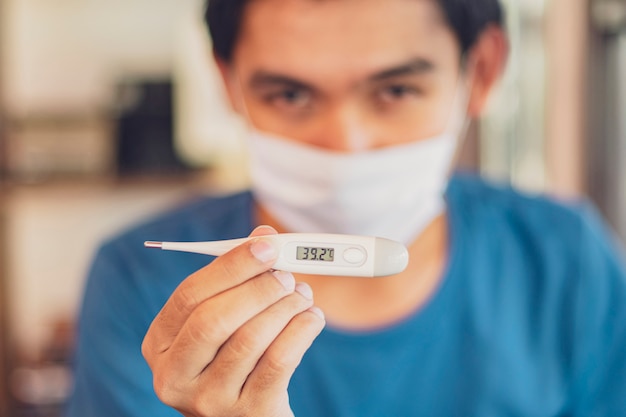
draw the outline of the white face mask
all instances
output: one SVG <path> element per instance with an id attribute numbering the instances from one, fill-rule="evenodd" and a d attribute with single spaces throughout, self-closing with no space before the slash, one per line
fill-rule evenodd
<path id="1" fill-rule="evenodd" d="M 263 208 L 288 230 L 294 232 L 318 232 L 356 234 L 383 237 L 409 244 L 415 240 L 430 223 L 444 211 L 445 205 L 443 197 L 465 118 L 464 109 L 456 105 L 446 133 L 439 136 L 410 143 L 356 153 L 337 153 L 256 132 L 250 134 L 250 165 L 253 194 Z"/>

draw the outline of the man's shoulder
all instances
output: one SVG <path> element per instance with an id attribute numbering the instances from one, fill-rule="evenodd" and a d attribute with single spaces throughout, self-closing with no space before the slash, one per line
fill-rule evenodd
<path id="1" fill-rule="evenodd" d="M 561 269 L 567 265 L 577 265 L 582 269 L 584 265 L 611 264 L 624 271 L 624 249 L 616 234 L 605 222 L 592 203 L 584 198 L 564 199 L 545 194 L 521 191 L 507 184 L 498 183 L 470 175 L 455 175 L 448 192 L 451 214 L 459 236 L 479 253 L 478 259 L 509 260 L 514 257 L 524 265 L 534 265 L 538 268 Z"/>
<path id="2" fill-rule="evenodd" d="M 506 183 L 500 183 L 473 175 L 459 174 L 454 177 L 449 190 L 448 195 L 452 205 L 460 217 L 478 224 L 490 224 L 494 227 L 509 228 L 525 235 L 534 233 L 544 237 L 548 234 L 573 238 L 578 237 L 589 229 L 604 229 L 601 218 L 596 211 L 592 203 L 583 198 L 560 198 L 547 194 L 520 190 Z"/>

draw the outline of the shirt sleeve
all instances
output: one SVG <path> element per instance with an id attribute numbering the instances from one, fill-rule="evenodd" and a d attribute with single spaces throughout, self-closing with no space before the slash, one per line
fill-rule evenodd
<path id="1" fill-rule="evenodd" d="M 598 216 L 591 210 L 587 210 L 583 216 L 579 255 L 579 263 L 580 271 L 576 303 L 575 332 L 576 336 L 574 378 L 572 393 L 573 415 L 583 417 L 619 417 L 626 416 L 626 269 L 624 265 L 623 246 L 608 232 Z"/>
<path id="2" fill-rule="evenodd" d="M 70 417 L 134 417 L 145 416 L 158 417 L 181 416 L 176 411 L 160 402 L 153 389 L 151 372 L 141 353 L 141 343 L 153 316 L 151 309 L 146 306 L 127 261 L 117 253 L 111 244 L 101 249 L 95 259 L 88 277 L 78 324 L 77 345 L 74 367 L 74 389 L 65 414 Z"/>

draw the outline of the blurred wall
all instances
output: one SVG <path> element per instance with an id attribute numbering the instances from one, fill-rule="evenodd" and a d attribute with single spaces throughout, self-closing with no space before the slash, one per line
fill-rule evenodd
<path id="1" fill-rule="evenodd" d="M 490 112 L 481 124 L 481 170 L 486 176 L 510 182 L 522 189 L 538 192 L 547 192 L 569 197 L 586 195 L 585 173 L 585 159 L 587 114 L 585 108 L 587 88 L 586 81 L 589 5 L 587 0 L 527 0 L 502 0 L 506 7 L 507 25 L 511 46 L 508 66 L 499 88 L 492 100 Z"/>
<path id="2" fill-rule="evenodd" d="M 2 95 L 10 115 L 22 115 L 34 112 L 74 111 L 108 106 L 116 83 L 120 79 L 134 77 L 165 77 L 171 73 L 175 44 L 175 35 L 181 16 L 198 3 L 194 0 L 5 0 L 5 12 L 0 27 L 3 32 L 4 52 L 2 63 L 6 88 Z"/>
<path id="3" fill-rule="evenodd" d="M 547 9 L 545 30 L 546 36 L 547 61 L 546 124 L 545 130 L 546 134 L 545 148 L 546 156 L 546 167 L 549 189 L 561 196 L 577 196 L 588 195 L 588 185 L 586 181 L 586 150 L 589 145 L 586 128 L 589 123 L 587 108 L 588 96 L 587 78 L 589 54 L 588 50 L 589 36 L 589 2 L 585 0 L 551 0 Z"/>
<path id="4" fill-rule="evenodd" d="M 193 166 L 202 166 L 211 165 L 215 175 L 219 176 L 221 182 L 230 184 L 238 189 L 244 187 L 249 183 L 245 167 L 246 157 L 245 146 L 246 124 L 230 107 L 217 67 L 212 58 L 212 46 L 203 19 L 202 11 L 200 2 L 197 7 L 188 9 L 182 19 L 177 33 L 173 73 L 173 80 L 176 87 L 175 108 L 176 127 L 175 144 L 180 156 Z"/>
<path id="5" fill-rule="evenodd" d="M 620 108 L 622 116 L 619 120 L 619 146 L 618 151 L 622 158 L 621 162 L 618 165 L 619 169 L 618 176 L 619 180 L 618 187 L 618 200 L 617 209 L 618 215 L 617 222 L 617 226 L 623 238 L 626 240 L 626 31 L 621 34 L 619 41 L 619 60 L 618 73 L 620 76 L 618 83 L 620 94 L 619 110 Z"/>
<path id="6" fill-rule="evenodd" d="M 591 118 L 588 135 L 587 159 L 589 191 L 599 206 L 603 213 L 626 241 L 626 1 L 622 2 L 621 20 L 619 10 L 608 9 L 602 13 L 594 12 L 593 29 L 591 40 L 590 79 L 589 99 L 585 106 Z M 592 4 L 597 6 L 610 2 L 598 1 Z"/>

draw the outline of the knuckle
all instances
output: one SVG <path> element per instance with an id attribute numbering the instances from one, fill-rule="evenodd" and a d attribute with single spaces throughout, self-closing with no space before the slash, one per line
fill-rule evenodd
<path id="1" fill-rule="evenodd" d="M 180 395 L 180 391 L 172 380 L 165 375 L 161 373 L 156 373 L 155 371 L 153 379 L 153 388 L 157 396 L 163 403 L 168 405 L 174 407 L 178 405 Z"/>
<path id="2" fill-rule="evenodd" d="M 252 288 L 252 292 L 264 300 L 269 300 L 274 301 L 278 299 L 282 294 L 282 288 L 279 282 L 272 274 L 268 272 L 261 275 L 249 281 Z"/>
<path id="3" fill-rule="evenodd" d="M 231 401 L 225 396 L 218 392 L 208 392 L 204 391 L 190 398 L 187 407 L 194 416 L 227 416 L 229 417 L 239 415 L 234 412 L 236 404 Z"/>
<path id="4" fill-rule="evenodd" d="M 295 417 L 289 406 L 288 394 L 286 390 L 282 395 L 255 395 L 243 397 L 237 404 L 237 406 L 229 416 L 230 417 L 256 417 L 260 416 L 269 417 Z"/>
<path id="5" fill-rule="evenodd" d="M 290 362 L 286 356 L 274 354 L 266 351 L 266 356 L 264 366 L 264 371 L 262 374 L 261 383 L 266 386 L 273 385 L 276 381 L 278 379 L 286 374 L 290 370 L 291 366 Z"/>
<path id="6" fill-rule="evenodd" d="M 306 328 L 318 328 L 323 325 L 323 321 L 318 316 L 311 312 L 307 311 L 303 311 L 302 313 L 298 314 L 297 318 L 301 323 L 302 326 Z"/>
<path id="7" fill-rule="evenodd" d="M 267 280 L 265 279 L 265 275 L 263 275 L 253 279 L 249 281 L 249 292 L 260 298 L 258 299 L 266 300 L 269 298 L 270 292 L 268 289 Z"/>
<path id="8" fill-rule="evenodd" d="M 211 407 L 210 403 L 203 395 L 199 395 L 190 400 L 190 407 L 193 415 L 198 416 L 207 416 L 216 415 L 214 407 Z"/>
<path id="9" fill-rule="evenodd" d="M 258 338 L 255 332 L 248 330 L 244 327 L 237 332 L 230 340 L 229 347 L 235 357 L 246 357 L 251 355 L 258 350 L 259 346 Z"/>
<path id="10" fill-rule="evenodd" d="M 191 316 L 187 323 L 187 330 L 189 337 L 193 343 L 201 344 L 214 343 L 226 339 L 229 335 L 228 326 L 225 319 L 222 315 L 209 315 L 211 316 L 196 314 L 198 315 Z"/>
<path id="11" fill-rule="evenodd" d="M 211 265 L 216 270 L 216 274 L 220 276 L 224 280 L 229 281 L 233 281 L 237 282 L 240 274 L 239 269 L 231 259 L 228 253 L 215 260 Z M 237 258 L 241 263 L 241 257 Z"/>
<path id="12" fill-rule="evenodd" d="M 172 298 L 172 303 L 175 310 L 180 314 L 187 315 L 197 307 L 200 301 L 196 296 L 196 292 L 191 286 L 185 285 L 181 285 L 178 289 L 176 293 Z"/>
<path id="13" fill-rule="evenodd" d="M 142 342 L 141 347 L 141 351 L 142 355 L 144 358 L 148 363 L 150 366 L 152 355 L 152 345 L 151 340 L 147 335 Z"/>
<path id="14" fill-rule="evenodd" d="M 324 321 L 320 319 L 317 315 L 309 311 L 305 310 L 296 315 L 292 321 L 293 325 L 298 327 L 300 332 L 303 337 L 307 337 L 314 333 L 319 333 L 324 326 Z"/>
<path id="15" fill-rule="evenodd" d="M 313 300 L 301 296 L 297 293 L 293 293 L 288 297 L 289 301 L 289 308 L 292 313 L 297 314 L 303 312 L 314 304 Z"/>
<path id="16" fill-rule="evenodd" d="M 147 360 L 149 356 L 153 357 L 166 351 L 170 346 L 172 340 L 170 336 L 177 334 L 180 329 L 178 324 L 173 322 L 172 319 L 168 320 L 165 315 L 161 312 L 154 319 L 144 337 L 141 348 L 142 348 L 142 353 Z"/>
<path id="17" fill-rule="evenodd" d="M 260 415 L 267 415 L 263 411 L 263 407 L 255 401 L 243 401 L 238 404 L 238 406 L 233 409 L 232 416 L 237 417 L 257 417 Z"/>

